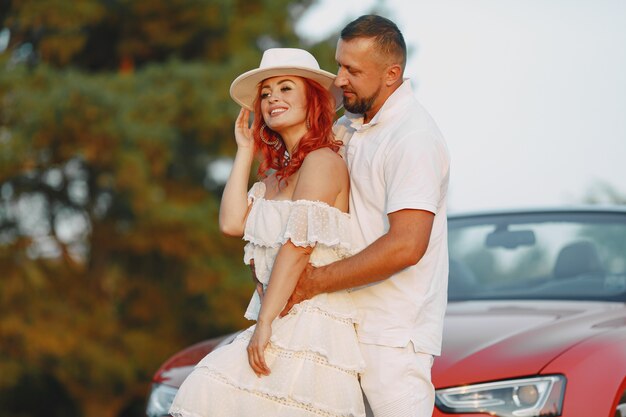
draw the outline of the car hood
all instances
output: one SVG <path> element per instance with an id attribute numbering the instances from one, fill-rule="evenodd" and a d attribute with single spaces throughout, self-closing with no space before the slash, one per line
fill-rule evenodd
<path id="1" fill-rule="evenodd" d="M 445 318 L 442 356 L 436 359 L 432 372 L 432 378 L 436 388 L 538 374 L 547 364 L 574 345 L 607 330 L 603 323 L 624 315 L 624 303 L 561 301 L 470 301 L 449 303 Z"/>

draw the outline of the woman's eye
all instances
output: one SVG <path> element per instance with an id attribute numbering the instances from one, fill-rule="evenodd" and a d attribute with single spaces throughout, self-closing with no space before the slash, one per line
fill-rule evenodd
<path id="1" fill-rule="evenodd" d="M 268 92 L 264 92 L 266 93 L 261 93 L 260 97 L 262 98 L 260 99 L 268 99 L 266 98 L 270 97 L 270 93 Z"/>
<path id="2" fill-rule="evenodd" d="M 292 88 L 288 86 L 284 86 L 282 87 L 281 88 L 281 92 L 290 91 L 291 89 Z"/>

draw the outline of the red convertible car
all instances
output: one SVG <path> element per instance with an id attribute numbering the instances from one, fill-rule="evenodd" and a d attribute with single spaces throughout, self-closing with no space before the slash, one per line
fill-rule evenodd
<path id="1" fill-rule="evenodd" d="M 456 416 L 485 416 L 516 417 L 544 416 L 585 417 L 626 417 L 626 207 L 614 208 L 579 208 L 495 212 L 449 216 L 449 251 L 450 257 L 449 300 L 444 329 L 442 356 L 435 360 L 432 376 L 436 391 L 435 417 Z M 165 416 L 178 387 L 197 361 L 213 349 L 232 340 L 233 334 L 192 346 L 174 355 L 156 372 L 146 411 L 149 417 Z"/>

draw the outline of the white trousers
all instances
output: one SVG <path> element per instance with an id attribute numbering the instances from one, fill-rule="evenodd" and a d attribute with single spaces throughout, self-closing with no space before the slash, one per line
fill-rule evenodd
<path id="1" fill-rule="evenodd" d="M 412 342 L 408 346 L 401 348 L 367 344 L 360 345 L 366 365 L 366 369 L 361 375 L 360 379 L 363 392 L 374 417 L 431 417 L 433 412 L 435 391 L 431 381 L 431 369 L 434 359 L 432 355 L 414 351 Z"/>

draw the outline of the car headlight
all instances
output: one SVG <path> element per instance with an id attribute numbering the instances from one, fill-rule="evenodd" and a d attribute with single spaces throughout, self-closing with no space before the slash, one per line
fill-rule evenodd
<path id="1" fill-rule="evenodd" d="M 173 387 L 162 384 L 153 384 L 146 408 L 146 415 L 149 417 L 161 417 L 169 415 L 169 409 L 173 401 L 178 389 Z"/>
<path id="2" fill-rule="evenodd" d="M 523 417 L 545 415 L 561 415 L 562 404 L 565 387 L 565 377 L 558 375 L 554 375 L 478 384 L 437 390 L 436 395 L 436 406 L 444 412 L 453 414 L 458 413 L 487 413 L 503 417 Z"/>

